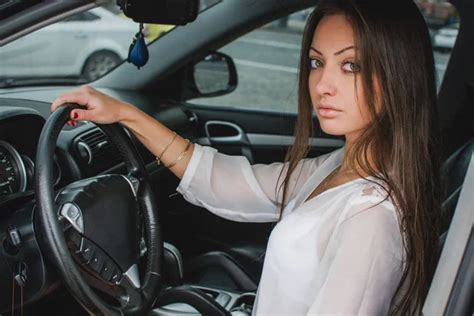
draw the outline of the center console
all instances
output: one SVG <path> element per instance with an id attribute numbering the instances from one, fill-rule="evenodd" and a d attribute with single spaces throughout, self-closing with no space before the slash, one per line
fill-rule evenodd
<path id="1" fill-rule="evenodd" d="M 240 316 L 251 315 L 256 293 L 251 292 L 245 293 L 237 293 L 195 285 L 186 285 L 203 292 L 216 303 L 223 307 L 231 315 Z M 199 315 L 203 314 L 191 305 L 189 304 L 179 302 L 181 303 L 173 303 L 158 307 L 153 310 L 149 315 Z"/>
<path id="2" fill-rule="evenodd" d="M 243 316 L 252 314 L 252 310 L 255 299 L 255 292 L 237 292 L 208 287 L 197 284 L 186 284 L 183 280 L 183 264 L 181 255 L 178 249 L 169 243 L 164 243 L 164 258 L 163 273 L 165 284 L 168 285 L 157 300 L 157 307 L 148 315 L 197 315 L 206 314 Z"/>

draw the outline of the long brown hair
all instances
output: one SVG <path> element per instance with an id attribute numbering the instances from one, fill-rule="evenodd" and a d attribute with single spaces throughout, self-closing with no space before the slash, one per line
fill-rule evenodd
<path id="1" fill-rule="evenodd" d="M 323 17 L 335 14 L 344 14 L 353 27 L 356 44 L 359 49 L 356 56 L 361 66 L 360 78 L 371 117 L 371 123 L 346 154 L 367 174 L 381 181 L 387 194 L 396 204 L 404 246 L 404 270 L 392 302 L 391 314 L 419 314 L 427 293 L 437 260 L 437 248 L 441 207 L 440 163 L 437 152 L 438 129 L 437 120 L 435 74 L 432 47 L 427 27 L 420 12 L 411 0 L 390 1 L 358 0 L 322 0 L 308 19 L 303 36 L 299 70 L 298 113 L 294 135 L 295 140 L 285 159 L 289 166 L 279 189 L 283 188 L 280 215 L 286 205 L 290 177 L 299 161 L 307 157 L 309 150 L 309 139 L 314 133 L 311 102 L 308 85 L 310 67 L 308 55 L 315 29 Z M 378 80 L 380 88 L 377 96 L 374 86 L 374 76 Z M 381 102 L 381 111 L 376 112 L 375 103 Z M 373 164 L 369 164 L 369 150 L 372 154 Z"/>

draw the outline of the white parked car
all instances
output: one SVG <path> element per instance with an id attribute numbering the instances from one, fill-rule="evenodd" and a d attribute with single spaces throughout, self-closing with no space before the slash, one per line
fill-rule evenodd
<path id="1" fill-rule="evenodd" d="M 440 29 L 434 37 L 433 44 L 434 49 L 443 52 L 451 52 L 454 46 L 459 30 L 459 23 L 455 23 Z"/>
<path id="2" fill-rule="evenodd" d="M 103 8 L 96 8 L 69 17 L 61 22 L 50 25 L 38 31 L 17 40 L 5 46 L 0 49 L 0 77 L 13 78 L 21 78 L 48 77 L 53 78 L 82 77 L 88 81 L 94 80 L 109 71 L 123 60 L 127 58 L 129 47 L 134 36 L 138 31 L 138 24 L 130 20 L 122 18 Z"/>

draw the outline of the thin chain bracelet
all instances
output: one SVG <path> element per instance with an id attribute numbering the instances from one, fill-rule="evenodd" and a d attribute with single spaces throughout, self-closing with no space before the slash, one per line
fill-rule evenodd
<path id="1" fill-rule="evenodd" d="M 169 169 L 176 165 L 187 153 L 191 145 L 191 141 L 190 143 L 189 139 L 186 139 L 187 143 L 187 145 L 184 151 L 180 154 L 176 160 L 167 166 L 165 167 Z"/>
<path id="2" fill-rule="evenodd" d="M 172 132 L 174 133 L 173 138 L 170 143 L 168 143 L 165 147 L 163 151 L 159 157 L 156 157 L 156 162 L 158 166 L 161 164 L 161 159 L 166 151 L 171 145 L 175 140 L 177 136 L 177 133 L 176 132 Z"/>

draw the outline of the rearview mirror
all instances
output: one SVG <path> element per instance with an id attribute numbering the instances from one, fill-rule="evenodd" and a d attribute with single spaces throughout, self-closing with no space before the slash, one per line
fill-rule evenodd
<path id="1" fill-rule="evenodd" d="M 128 17 L 139 23 L 161 24 L 184 25 L 195 20 L 199 12 L 200 2 L 199 0 L 116 0 L 117 5 L 119 5 L 124 14 Z"/>

